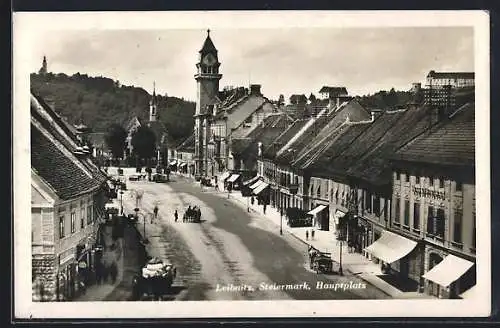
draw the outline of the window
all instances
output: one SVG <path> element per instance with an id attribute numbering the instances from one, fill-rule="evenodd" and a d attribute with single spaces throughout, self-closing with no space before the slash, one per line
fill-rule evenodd
<path id="1" fill-rule="evenodd" d="M 434 234 L 434 208 L 431 206 L 429 206 L 428 209 L 427 228 L 427 233 L 430 234 Z"/>
<path id="2" fill-rule="evenodd" d="M 434 234 L 441 238 L 444 238 L 445 217 L 444 209 L 440 208 L 438 208 L 435 220 L 435 230 Z"/>
<path id="3" fill-rule="evenodd" d="M 440 177 L 439 180 L 439 188 L 444 188 L 444 184 L 445 180 L 443 177 Z"/>
<path id="4" fill-rule="evenodd" d="M 454 218 L 453 237 L 453 241 L 457 243 L 461 243 L 462 241 L 461 235 L 462 233 L 462 227 L 463 213 L 461 209 L 455 209 Z"/>
<path id="5" fill-rule="evenodd" d="M 76 213 L 73 211 L 72 211 L 70 216 L 71 220 L 71 233 L 75 233 L 76 229 Z"/>
<path id="6" fill-rule="evenodd" d="M 396 181 L 400 180 L 400 175 L 399 171 L 395 171 L 394 174 L 394 178 Z"/>
<path id="7" fill-rule="evenodd" d="M 456 185 L 456 191 L 462 191 L 462 182 L 458 182 L 457 180 Z"/>
<path id="8" fill-rule="evenodd" d="M 321 187 L 322 186 L 318 185 L 317 190 L 317 197 L 320 198 L 321 196 Z"/>
<path id="9" fill-rule="evenodd" d="M 339 195 L 338 188 L 335 192 L 335 202 L 338 203 Z"/>
<path id="10" fill-rule="evenodd" d="M 371 193 L 366 191 L 365 194 L 365 199 L 364 203 L 366 212 L 371 213 L 372 213 L 372 195 Z"/>
<path id="11" fill-rule="evenodd" d="M 403 181 L 408 182 L 409 182 L 410 178 L 410 175 L 407 173 L 405 173 L 405 180 Z"/>
<path id="12" fill-rule="evenodd" d="M 380 216 L 381 213 L 380 208 L 380 198 L 379 196 L 375 196 L 374 198 L 373 205 L 373 210 L 375 215 Z"/>
<path id="13" fill-rule="evenodd" d="M 429 180 L 429 186 L 433 186 L 434 184 L 435 177 L 434 179 L 434 177 L 430 177 Z"/>
<path id="14" fill-rule="evenodd" d="M 396 199 L 395 202 L 395 206 L 394 221 L 399 224 L 400 220 L 400 199 Z"/>
<path id="15" fill-rule="evenodd" d="M 85 208 L 83 205 L 81 208 L 80 228 L 83 229 L 84 229 L 85 225 Z"/>
<path id="16" fill-rule="evenodd" d="M 404 224 L 405 226 L 409 226 L 409 200 L 405 200 L 404 205 Z"/>
<path id="17" fill-rule="evenodd" d="M 420 203 L 416 202 L 415 201 L 413 208 L 413 229 L 416 230 L 420 230 Z"/>
<path id="18" fill-rule="evenodd" d="M 92 222 L 92 205 L 88 205 L 87 208 L 87 225 L 90 225 Z"/>
<path id="19" fill-rule="evenodd" d="M 61 215 L 59 218 L 59 238 L 61 239 L 65 237 L 65 219 L 64 215 Z"/>

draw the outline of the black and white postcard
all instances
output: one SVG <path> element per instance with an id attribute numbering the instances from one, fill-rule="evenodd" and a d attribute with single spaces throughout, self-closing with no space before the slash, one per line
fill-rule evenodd
<path id="1" fill-rule="evenodd" d="M 15 315 L 20 318 L 75 318 L 386 317 L 488 316 L 491 309 L 489 141 L 489 14 L 481 11 L 349 12 L 310 11 L 220 12 L 16 12 L 13 17 L 14 102 L 13 106 Z"/>

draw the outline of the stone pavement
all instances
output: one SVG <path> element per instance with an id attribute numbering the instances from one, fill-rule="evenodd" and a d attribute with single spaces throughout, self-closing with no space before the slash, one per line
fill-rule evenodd
<path id="1" fill-rule="evenodd" d="M 341 246 L 336 240 L 333 232 L 314 229 L 315 233 L 314 239 L 311 239 L 311 227 L 289 227 L 286 223 L 286 216 L 282 220 L 278 211 L 270 206 L 266 206 L 266 213 L 264 213 L 262 205 L 258 205 L 256 202 L 252 205 L 248 198 L 242 196 L 240 191 L 235 190 L 229 193 L 229 200 L 241 207 L 261 215 L 276 224 L 277 230 L 281 226 L 284 233 L 288 233 L 307 245 L 311 245 L 321 251 L 331 253 L 331 257 L 335 262 L 340 263 L 340 257 L 342 257 L 342 267 L 345 274 L 351 274 L 356 275 L 384 292 L 394 298 L 434 298 L 434 297 L 416 292 L 404 292 L 378 277 L 383 274 L 380 267 L 361 254 L 349 252 L 347 245 L 345 243 Z M 214 193 L 220 195 L 221 197 L 228 198 L 228 192 L 223 190 L 223 182 L 219 181 L 219 193 L 212 187 L 204 187 L 202 191 Z M 194 178 L 173 171 L 172 175 L 195 183 Z M 135 168 L 124 168 L 124 178 L 131 174 L 135 174 Z M 306 240 L 306 230 L 309 230 L 309 238 Z M 109 173 L 112 174 L 117 171 L 110 168 Z"/>

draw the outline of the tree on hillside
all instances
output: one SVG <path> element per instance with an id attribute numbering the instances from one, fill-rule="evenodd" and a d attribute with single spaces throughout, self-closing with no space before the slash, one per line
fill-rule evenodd
<path id="1" fill-rule="evenodd" d="M 105 136 L 105 140 L 106 144 L 110 150 L 114 158 L 123 158 L 125 146 L 126 146 L 126 142 L 127 132 L 121 125 L 114 123 L 109 126 L 107 133 Z"/>
<path id="2" fill-rule="evenodd" d="M 152 158 L 155 154 L 156 148 L 156 137 L 153 131 L 149 127 L 145 126 L 140 126 L 137 130 L 132 136 L 132 140 L 131 140 L 133 148 L 134 154 L 140 159 L 148 159 Z"/>

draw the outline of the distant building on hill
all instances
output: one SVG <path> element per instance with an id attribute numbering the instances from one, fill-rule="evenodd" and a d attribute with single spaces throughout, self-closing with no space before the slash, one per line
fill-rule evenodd
<path id="1" fill-rule="evenodd" d="M 46 74 L 48 73 L 47 64 L 46 56 L 43 57 L 42 66 L 39 71 L 39 74 Z"/>

